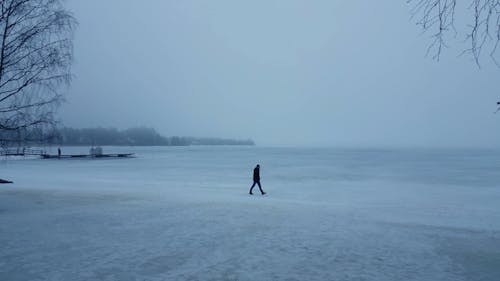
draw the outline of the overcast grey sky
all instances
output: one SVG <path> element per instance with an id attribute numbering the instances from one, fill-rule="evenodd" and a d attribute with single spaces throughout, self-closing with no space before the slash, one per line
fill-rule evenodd
<path id="1" fill-rule="evenodd" d="M 124 128 L 135 126 L 153 127 L 165 135 L 251 138 L 261 145 L 319 145 L 388 146 L 392 145 L 441 146 L 500 146 L 500 114 L 494 114 L 496 100 L 500 100 L 500 70 L 486 59 L 481 70 L 467 57 L 456 58 L 462 46 L 447 50 L 439 63 L 425 57 L 428 39 L 410 19 L 406 1 L 386 1 L 336 0 L 314 1 L 235 0 L 192 1 L 68 0 L 68 6 L 79 22 L 74 41 L 75 58 L 74 69 L 75 78 L 60 115 L 66 126 L 91 127 L 98 126 Z"/>

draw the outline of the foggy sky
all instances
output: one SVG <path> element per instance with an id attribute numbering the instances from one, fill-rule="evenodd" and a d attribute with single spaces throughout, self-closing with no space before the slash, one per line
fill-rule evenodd
<path id="1" fill-rule="evenodd" d="M 457 57 L 463 44 L 446 50 L 439 63 L 425 56 L 430 34 L 421 34 L 419 27 L 411 21 L 406 1 L 326 1 L 270 0 L 237 1 L 229 0 L 205 1 L 68 0 L 67 5 L 79 22 L 74 41 L 75 61 L 73 69 L 75 79 L 59 116 L 66 126 L 83 127 L 98 126 L 124 128 L 135 126 L 153 127 L 166 136 L 178 135 L 235 138 L 252 138 L 260 145 L 383 146 L 500 146 L 500 114 L 494 114 L 496 100 L 500 100 L 500 71 L 485 56 L 481 70 L 467 57 Z"/>

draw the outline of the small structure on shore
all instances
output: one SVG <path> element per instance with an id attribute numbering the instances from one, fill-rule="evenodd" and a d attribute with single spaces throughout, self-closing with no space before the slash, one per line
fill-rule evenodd
<path id="1" fill-rule="evenodd" d="M 102 147 L 91 147 L 89 151 L 89 154 L 93 156 L 94 157 L 98 157 L 103 155 L 103 152 Z"/>

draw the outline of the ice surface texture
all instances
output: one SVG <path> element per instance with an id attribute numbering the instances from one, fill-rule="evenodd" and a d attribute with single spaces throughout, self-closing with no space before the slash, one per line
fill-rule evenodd
<path id="1" fill-rule="evenodd" d="M 43 160 L 0 160 L 1 175 L 13 180 L 16 184 L 0 186 L 0 280 L 382 280 L 500 280 L 500 152 L 475 150 L 373 150 L 234 147 L 144 147 L 140 148 L 104 148 L 110 152 L 136 152 L 138 157 L 133 159 Z M 248 190 L 252 182 L 252 168 L 260 162 L 263 188 L 270 196 L 248 196 Z M 77 153 L 80 148 L 62 148 Z"/>

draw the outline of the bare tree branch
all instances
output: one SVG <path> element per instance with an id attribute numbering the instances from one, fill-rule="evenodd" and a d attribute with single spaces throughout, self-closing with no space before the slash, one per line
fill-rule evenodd
<path id="1" fill-rule="evenodd" d="M 480 61 L 484 51 L 488 52 L 491 59 L 500 67 L 498 48 L 500 40 L 500 0 L 465 0 L 461 1 L 453 0 L 406 0 L 411 7 L 411 17 L 416 20 L 417 25 L 420 25 L 424 33 L 431 33 L 431 41 L 427 50 L 427 54 L 432 54 L 434 60 L 439 60 L 442 53 L 443 49 L 447 47 L 447 42 L 452 38 L 462 38 L 466 45 L 460 55 L 470 54 L 478 66 L 480 66 Z M 465 17 L 470 16 L 464 19 L 468 24 L 457 31 L 456 24 L 456 15 L 458 14 Z"/>
<path id="2" fill-rule="evenodd" d="M 71 78 L 71 66 L 73 54 L 72 45 L 72 35 L 76 22 L 70 13 L 63 8 L 62 0 L 0 0 L 0 140 L 0 144 L 4 144 L 7 140 L 19 142 L 28 139 L 28 132 L 41 130 L 45 127 L 53 127 L 56 122 L 54 115 L 63 98 L 64 87 L 69 85 Z"/>

